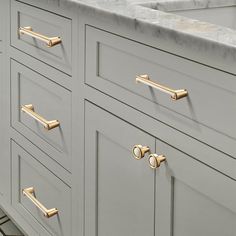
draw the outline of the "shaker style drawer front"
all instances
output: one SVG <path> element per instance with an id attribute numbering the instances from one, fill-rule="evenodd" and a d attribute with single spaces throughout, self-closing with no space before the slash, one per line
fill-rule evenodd
<path id="1" fill-rule="evenodd" d="M 71 167 L 71 92 L 28 68 L 12 60 L 11 63 L 11 90 L 12 126 L 26 137 L 36 144 L 40 148 L 51 156 L 56 161 L 69 171 Z"/>
<path id="2" fill-rule="evenodd" d="M 72 29 L 71 20 L 67 18 L 27 5 L 16 1 L 12 1 L 11 10 L 11 44 L 15 47 L 30 55 L 68 74 L 71 74 L 71 61 L 72 51 L 71 47 L 72 37 Z"/>
<path id="3" fill-rule="evenodd" d="M 13 207 L 30 223 L 35 221 L 49 232 L 49 235 L 54 236 L 64 236 L 71 235 L 71 189 L 63 182 L 38 161 L 30 154 L 13 141 L 12 142 L 12 194 Z"/>
<path id="4" fill-rule="evenodd" d="M 236 116 L 235 104 L 236 98 L 236 81 L 235 76 L 214 69 L 162 51 L 95 28 L 88 26 L 86 28 L 86 64 L 85 83 L 155 118 L 164 122 L 173 127 L 226 153 L 236 157 L 236 150 L 234 147 L 236 144 L 236 128 L 235 124 Z"/>

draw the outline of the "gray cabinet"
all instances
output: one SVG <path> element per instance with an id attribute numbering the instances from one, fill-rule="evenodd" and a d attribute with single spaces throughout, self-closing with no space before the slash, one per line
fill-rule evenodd
<path id="1" fill-rule="evenodd" d="M 93 105 L 86 103 L 85 152 L 85 230 L 86 236 L 131 235 L 154 235 L 169 236 L 173 235 L 180 236 L 195 236 L 199 235 L 216 236 L 234 236 L 236 229 L 235 223 L 236 217 L 236 207 L 235 202 L 236 196 L 235 181 L 200 162 L 194 158 L 164 142 L 153 137 L 137 128 Z M 133 159 L 131 151 L 134 144 L 148 145 L 151 151 L 140 160 Z M 167 158 L 158 169 L 149 168 L 149 153 L 163 155 Z"/>
<path id="2" fill-rule="evenodd" d="M 0 151 L 0 206 L 16 223 L 26 236 L 72 236 L 71 175 L 70 171 L 71 165 L 71 92 L 68 88 L 71 80 L 72 59 L 71 44 L 71 19 L 32 6 L 14 0 L 12 1 L 0 1 Z M 58 36 L 62 37 L 62 43 L 50 48 L 46 44 L 27 35 L 19 35 L 19 26 L 32 26 L 33 31 L 49 37 Z M 54 124 L 54 119 L 59 121 L 59 126 L 49 130 L 46 124 Z M 31 100 L 33 106 L 28 106 L 28 113 L 22 111 L 22 105 L 29 105 Z M 57 212 L 53 211 L 55 206 Z"/>
<path id="3" fill-rule="evenodd" d="M 185 236 L 235 236 L 236 228 L 236 186 L 235 111 L 234 107 L 236 82 L 235 75 L 207 66 L 187 58 L 173 54 L 174 44 L 166 51 L 162 43 L 133 29 L 124 27 L 119 21 L 107 20 L 110 16 L 104 17 L 102 11 L 95 11 L 92 7 L 85 11 L 80 8 L 70 8 L 68 3 L 57 0 L 13 0 L 0 2 L 0 187 L 0 205 L 19 225 L 30 236 Z M 187 89 L 189 96 L 174 102 L 171 97 L 157 89 L 159 83 L 174 89 Z M 52 47 L 48 38 L 55 37 L 61 41 Z M 146 147 L 142 158 L 135 158 L 133 154 L 138 155 L 141 147 Z M 159 167 L 151 168 L 161 157 L 163 161 Z M 52 209 L 55 214 L 47 219 L 47 209 Z M 2 196 L 9 201 L 5 206 Z"/>

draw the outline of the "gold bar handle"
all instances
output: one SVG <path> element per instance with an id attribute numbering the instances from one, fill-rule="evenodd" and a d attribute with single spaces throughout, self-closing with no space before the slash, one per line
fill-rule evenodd
<path id="1" fill-rule="evenodd" d="M 57 214 L 58 214 L 58 209 L 54 208 L 50 209 L 48 209 L 42 204 L 38 201 L 34 195 L 35 193 L 35 191 L 33 187 L 28 187 L 30 188 L 26 188 L 22 190 L 23 195 L 27 197 L 43 214 L 46 218 L 49 218 Z"/>
<path id="2" fill-rule="evenodd" d="M 43 35 L 39 33 L 34 32 L 32 28 L 32 27 L 28 26 L 30 27 L 20 27 L 19 29 L 19 33 L 21 34 L 25 34 L 41 41 L 45 42 L 47 46 L 48 47 L 52 47 L 56 45 L 61 43 L 62 41 L 60 37 L 48 37 Z"/>
<path id="3" fill-rule="evenodd" d="M 154 88 L 162 92 L 169 94 L 173 100 L 177 100 L 188 96 L 188 93 L 186 89 L 181 89 L 175 90 L 159 84 L 152 81 L 150 79 L 148 75 L 139 75 L 136 77 L 136 81 L 138 84 L 138 82 L 149 86 Z"/>
<path id="4" fill-rule="evenodd" d="M 43 125 L 46 130 L 50 130 L 59 126 L 60 124 L 61 123 L 57 120 L 53 120 L 49 121 L 44 118 L 38 114 L 34 111 L 34 106 L 31 104 L 27 104 L 29 105 L 22 105 L 21 107 L 21 111 L 24 112 Z"/>

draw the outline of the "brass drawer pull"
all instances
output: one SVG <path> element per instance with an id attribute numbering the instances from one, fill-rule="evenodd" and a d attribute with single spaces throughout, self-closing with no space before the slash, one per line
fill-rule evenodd
<path id="1" fill-rule="evenodd" d="M 148 162 L 149 160 L 149 165 L 152 169 L 156 169 L 159 168 L 162 162 L 166 161 L 166 157 L 164 155 L 150 154 L 149 157 Z"/>
<path id="2" fill-rule="evenodd" d="M 59 126 L 60 124 L 61 123 L 57 120 L 53 120 L 49 121 L 45 119 L 34 111 L 34 106 L 31 104 L 27 104 L 29 105 L 22 105 L 21 107 L 21 111 L 24 112 L 43 125 L 46 130 L 50 130 Z"/>
<path id="3" fill-rule="evenodd" d="M 161 85 L 150 80 L 149 76 L 147 75 L 140 75 L 136 77 L 136 81 L 137 83 L 139 82 L 154 88 L 165 93 L 170 94 L 172 99 L 175 100 L 181 99 L 181 98 L 189 96 L 188 95 L 188 93 L 186 89 L 182 89 L 174 90 L 165 86 Z"/>
<path id="4" fill-rule="evenodd" d="M 55 215 L 56 214 L 58 214 L 58 210 L 56 208 L 48 209 L 44 206 L 36 199 L 34 195 L 35 193 L 34 188 L 32 187 L 28 187 L 30 188 L 26 188 L 22 190 L 23 195 L 25 196 L 32 201 L 33 204 L 42 212 L 45 217 L 49 218 Z"/>
<path id="5" fill-rule="evenodd" d="M 32 27 L 28 26 L 30 27 L 20 27 L 19 29 L 19 33 L 21 34 L 25 34 L 30 36 L 41 41 L 45 42 L 47 46 L 48 47 L 52 47 L 56 45 L 61 43 L 62 41 L 60 37 L 48 37 L 41 34 L 37 33 L 33 31 Z"/>

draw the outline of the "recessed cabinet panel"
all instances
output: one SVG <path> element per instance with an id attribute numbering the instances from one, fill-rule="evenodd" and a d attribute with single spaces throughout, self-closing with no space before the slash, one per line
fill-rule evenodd
<path id="1" fill-rule="evenodd" d="M 156 204 L 157 209 L 156 222 L 157 235 L 194 236 L 204 235 L 211 236 L 220 236 L 225 235 L 230 236 L 234 236 L 236 231 L 236 206 L 235 202 L 236 196 L 236 181 L 229 178 L 215 170 L 195 160 L 191 157 L 158 140 L 157 139 L 156 146 L 157 152 L 166 156 L 166 162 L 159 167 L 156 172 L 156 187 L 157 191 Z"/>
<path id="2" fill-rule="evenodd" d="M 220 236 L 225 235 L 234 236 L 236 231 L 236 225 L 235 227 L 236 217 L 236 213 L 209 198 L 203 194 L 197 191 L 177 180 L 176 179 L 173 190 L 174 191 L 173 210 L 173 229 L 174 235 L 179 236 L 189 236 L 187 235 L 196 236 L 201 235 L 216 236 Z"/>
<path id="3" fill-rule="evenodd" d="M 155 173 L 148 167 L 147 160 L 147 155 L 140 160 L 136 160 L 132 155 L 132 147 L 136 144 L 148 145 L 151 150 L 155 150 L 155 139 L 144 132 L 100 109 L 86 102 L 85 155 L 85 236 L 102 236 L 107 235 L 118 236 L 122 235 L 127 236 L 133 235 L 140 236 L 154 236 L 154 228 L 155 220 L 154 216 L 155 210 Z"/>
<path id="4" fill-rule="evenodd" d="M 45 230 L 39 234 L 41 235 L 62 236 L 71 235 L 71 189 L 44 166 L 34 158 L 34 156 L 26 151 L 13 141 L 12 142 L 12 189 L 13 207 L 30 223 L 34 225 L 40 224 L 42 227 L 38 230 Z M 42 206 L 49 210 L 54 208 L 58 211 L 57 214 L 47 217 L 44 216 L 44 211 L 42 211 Z M 39 202 L 38 206 L 26 195 L 27 191 L 31 197 Z M 34 191 L 28 191 L 29 188 L 33 188 Z M 49 232 L 47 235 L 45 229 Z"/>
<path id="5" fill-rule="evenodd" d="M 175 128 L 224 152 L 236 157 L 235 141 L 236 139 L 236 128 L 235 124 L 236 116 L 235 104 L 236 98 L 236 83 L 235 76 L 223 72 L 191 61 L 140 43 L 88 26 L 86 28 L 86 72 L 85 83 L 108 94 L 113 97 L 149 115 L 170 125 Z M 184 97 L 176 101 L 171 98 L 170 90 L 186 89 L 188 93 L 188 97 Z M 149 75 L 149 79 L 144 83 L 136 81 L 137 75 Z M 161 85 L 165 86 L 161 91 L 156 88 Z"/>
<path id="6" fill-rule="evenodd" d="M 11 1 L 11 44 L 15 47 L 52 66 L 68 74 L 71 74 L 72 48 L 71 50 L 72 38 L 72 26 L 71 19 L 66 18 L 31 6 L 26 4 L 15 1 Z M 42 38 L 54 38 L 59 37 L 62 42 L 51 47 L 48 46 L 46 41 L 41 39 Z M 35 37 L 26 33 L 22 31 L 20 34 L 20 28 L 31 27 L 32 33 L 36 33 L 40 37 Z"/>
<path id="7" fill-rule="evenodd" d="M 11 72 L 12 118 L 12 126 L 24 135 L 24 136 L 32 141 L 43 150 L 50 154 L 50 156 L 67 169 L 70 170 L 71 154 L 71 93 L 66 89 L 22 65 L 12 60 L 11 63 Z M 59 123 L 57 127 L 51 128 L 49 131 L 45 126 L 44 118 L 48 122 L 56 120 Z M 23 110 L 23 106 L 30 109 L 26 110 Z"/>

